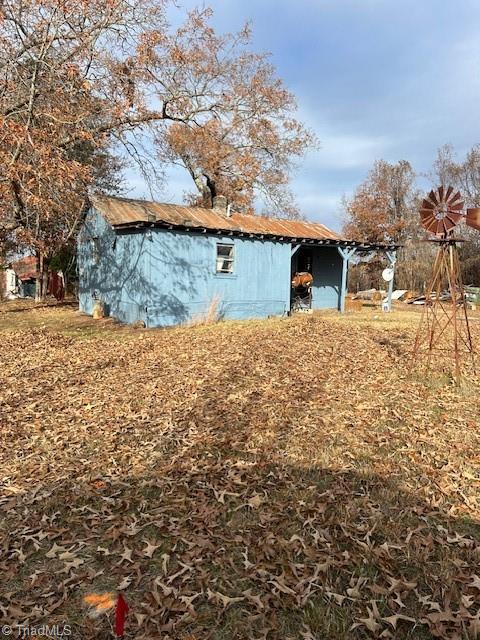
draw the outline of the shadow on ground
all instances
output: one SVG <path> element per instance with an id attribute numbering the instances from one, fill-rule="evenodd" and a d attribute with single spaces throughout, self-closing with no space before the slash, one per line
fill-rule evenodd
<path id="1" fill-rule="evenodd" d="M 2 580 L 0 599 L 2 622 L 35 625 L 69 622 L 75 639 L 111 639 L 110 615 L 91 619 L 82 598 L 87 594 L 123 591 L 130 607 L 126 638 L 202 640 L 343 640 L 349 638 L 477 638 L 479 633 L 479 523 L 458 515 L 461 507 L 474 514 L 475 476 L 455 477 L 461 462 L 475 459 L 475 422 L 459 410 L 473 400 L 450 388 L 441 389 L 443 398 L 450 393 L 459 411 L 447 413 L 438 401 L 439 391 L 405 379 L 402 337 L 391 332 L 387 344 L 380 334 L 315 319 L 225 326 L 144 334 L 129 342 L 83 341 L 38 330 L 4 338 L 4 346 L 18 360 L 3 367 L 0 401 L 4 471 L 0 534 Z M 408 397 L 408 411 L 398 412 L 398 403 Z M 385 357 L 393 364 L 385 372 Z"/>

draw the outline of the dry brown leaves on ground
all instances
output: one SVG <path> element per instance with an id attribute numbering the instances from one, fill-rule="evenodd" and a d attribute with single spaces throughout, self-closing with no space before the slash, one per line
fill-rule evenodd
<path id="1" fill-rule="evenodd" d="M 74 336 L 52 329 L 50 309 L 49 326 L 2 331 L 0 383 L 1 446 L 0 609 L 2 622 L 35 626 L 68 622 L 74 639 L 111 638 L 111 596 L 122 590 L 130 608 L 125 638 L 314 640 L 353 638 L 480 638 L 480 601 L 478 380 L 470 377 L 462 388 L 407 373 L 414 324 L 361 323 L 319 317 L 239 323 L 163 331 L 102 331 Z M 91 617 L 86 601 L 109 610 Z"/>

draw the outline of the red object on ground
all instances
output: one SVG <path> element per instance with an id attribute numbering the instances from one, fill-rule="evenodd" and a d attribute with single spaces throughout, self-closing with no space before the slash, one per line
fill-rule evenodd
<path id="1" fill-rule="evenodd" d="M 115 625 L 114 629 L 117 636 L 121 638 L 124 634 L 125 621 L 129 608 L 122 594 L 119 594 L 118 596 L 115 614 Z"/>
<path id="2" fill-rule="evenodd" d="M 65 293 L 64 286 L 64 282 L 63 275 L 54 271 L 49 272 L 48 281 L 47 292 L 55 297 L 59 301 L 63 301 Z"/>

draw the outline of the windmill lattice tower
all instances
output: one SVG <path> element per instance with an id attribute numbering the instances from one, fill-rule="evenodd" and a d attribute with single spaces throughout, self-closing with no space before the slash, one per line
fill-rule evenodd
<path id="1" fill-rule="evenodd" d="M 467 310 L 467 303 L 463 286 L 457 245 L 464 240 L 454 235 L 454 230 L 460 221 L 464 220 L 468 226 L 480 231 L 480 208 L 464 209 L 464 203 L 459 192 L 450 186 L 446 188 L 441 185 L 424 199 L 420 210 L 421 224 L 430 235 L 429 240 L 438 245 L 433 265 L 431 280 L 426 290 L 424 307 L 414 346 L 414 362 L 426 362 L 427 368 L 431 367 L 433 352 L 453 357 L 456 383 L 460 381 L 462 361 L 469 357 L 474 369 L 474 354 Z"/>

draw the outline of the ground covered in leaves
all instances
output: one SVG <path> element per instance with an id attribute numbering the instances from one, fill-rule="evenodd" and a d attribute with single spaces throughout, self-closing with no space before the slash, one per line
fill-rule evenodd
<path id="1" fill-rule="evenodd" d="M 447 375 L 429 377 L 407 371 L 417 314 L 375 315 L 374 311 L 343 317 L 328 315 L 150 331 L 124 329 L 83 318 L 69 307 L 26 310 L 5 306 L 0 311 L 0 419 L 1 425 L 0 616 L 3 624 L 70 624 L 73 639 L 112 639 L 112 610 L 93 618 L 87 604 L 92 595 L 122 591 L 130 607 L 125 638 L 313 640 L 357 638 L 480 638 L 479 384 L 476 377 L 467 377 L 462 387 L 454 387 Z"/>

